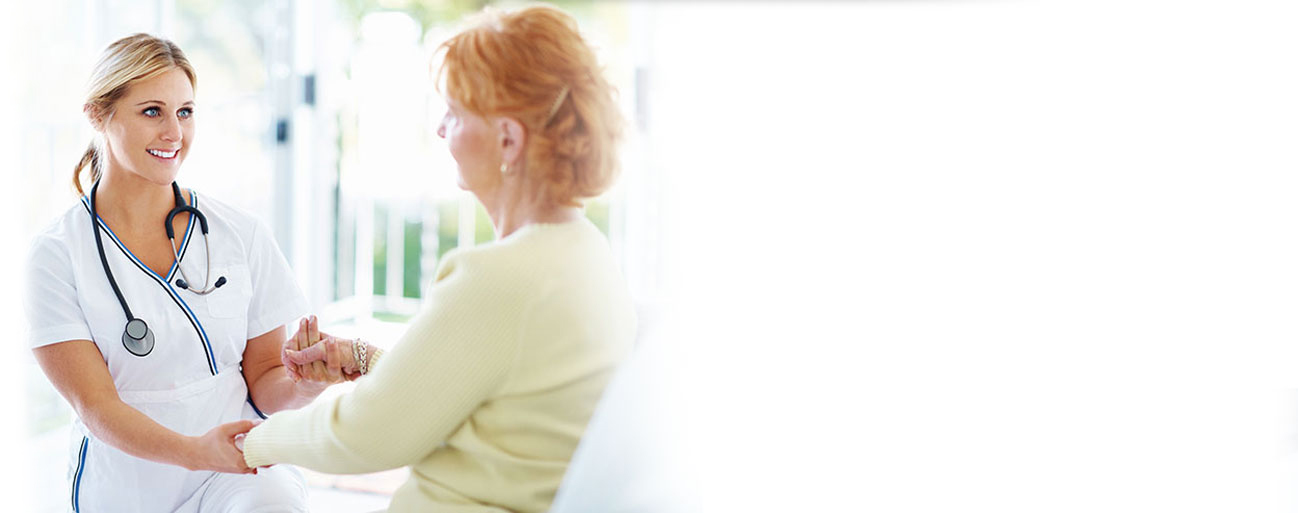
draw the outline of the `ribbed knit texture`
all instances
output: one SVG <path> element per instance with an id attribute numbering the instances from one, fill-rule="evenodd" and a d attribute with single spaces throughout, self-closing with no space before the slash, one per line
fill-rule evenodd
<path id="1" fill-rule="evenodd" d="M 635 331 L 635 316 L 624 281 L 600 232 L 585 220 L 561 224 L 529 225 L 498 242 L 448 253 L 426 293 L 425 303 L 403 337 L 371 372 L 357 381 L 354 392 L 298 410 L 274 414 L 245 438 L 245 458 L 249 466 L 289 463 L 328 473 L 364 473 L 410 465 L 412 477 L 395 493 L 389 511 L 503 511 L 538 512 L 548 509 L 578 441 L 615 366 L 629 354 Z"/>

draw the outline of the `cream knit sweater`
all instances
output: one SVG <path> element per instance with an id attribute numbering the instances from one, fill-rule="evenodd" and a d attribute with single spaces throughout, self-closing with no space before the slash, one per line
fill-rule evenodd
<path id="1" fill-rule="evenodd" d="M 370 373 L 357 381 L 353 392 L 297 410 L 276 413 L 248 434 L 243 452 L 248 466 L 289 463 L 328 473 L 364 473 L 410 465 L 412 477 L 394 494 L 389 512 L 543 511 L 548 509 L 588 420 L 616 365 L 630 353 L 635 331 L 635 316 L 627 289 L 601 233 L 584 219 L 575 222 L 526 226 L 500 241 L 447 254 L 425 296 L 425 303 L 402 338 Z"/>

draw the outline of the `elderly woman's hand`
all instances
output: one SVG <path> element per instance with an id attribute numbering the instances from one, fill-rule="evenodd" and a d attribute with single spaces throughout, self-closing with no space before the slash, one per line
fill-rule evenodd
<path id="1" fill-rule="evenodd" d="M 317 319 L 312 316 L 301 322 L 298 332 L 285 343 L 281 356 L 284 367 L 295 382 L 306 380 L 330 384 L 353 380 L 361 375 L 353 354 L 353 341 L 336 337 L 318 330 Z M 314 372 L 317 368 L 322 369 L 320 373 Z"/>
<path id="2" fill-rule="evenodd" d="M 356 341 L 334 337 L 330 335 L 322 333 L 322 339 L 320 343 L 312 345 L 300 351 L 287 350 L 286 355 L 289 362 L 298 365 L 306 365 L 323 362 L 331 379 L 336 377 L 350 381 L 356 379 L 361 375 L 359 366 L 354 356 L 353 347 Z"/>
<path id="3" fill-rule="evenodd" d="M 281 353 L 281 361 L 290 378 L 300 386 L 322 389 L 332 384 L 356 379 L 360 373 L 354 375 L 346 370 L 346 366 L 356 367 L 351 356 L 350 341 L 344 341 L 318 330 L 318 320 L 314 315 L 300 321 L 298 331 L 284 343 Z M 307 351 L 307 357 L 301 357 L 302 351 Z M 345 347 L 346 351 L 340 351 L 340 346 Z M 307 390 L 307 392 L 318 392 L 318 390 Z"/>

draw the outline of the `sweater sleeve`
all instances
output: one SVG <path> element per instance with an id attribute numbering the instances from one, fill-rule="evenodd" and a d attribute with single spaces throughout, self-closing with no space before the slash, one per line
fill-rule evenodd
<path id="1" fill-rule="evenodd" d="M 298 410 L 277 413 L 249 432 L 243 451 L 247 465 L 254 467 L 285 462 L 329 473 L 367 473 L 416 463 L 438 447 L 485 401 L 501 387 L 515 362 L 518 320 L 505 289 L 490 282 L 493 274 L 451 270 L 441 272 L 438 282 L 430 288 L 424 307 L 398 343 L 384 355 L 382 364 L 357 382 L 352 392 L 327 401 L 319 401 Z"/>

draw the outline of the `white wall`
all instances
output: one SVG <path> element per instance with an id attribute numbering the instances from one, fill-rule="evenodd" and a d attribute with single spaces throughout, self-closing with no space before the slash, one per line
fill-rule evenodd
<path id="1" fill-rule="evenodd" d="M 644 7 L 647 61 L 652 78 L 648 172 L 661 173 L 662 328 L 647 340 L 639 386 L 625 395 L 659 405 L 631 422 L 656 426 L 647 474 L 587 487 L 602 504 L 621 485 L 643 500 L 642 476 L 680 494 L 679 509 L 709 511 L 970 511 L 1292 511 L 1295 444 L 1292 424 L 1295 342 L 1298 133 L 1298 32 L 1291 30 L 1296 8 L 1285 2 L 1100 1 L 1064 3 L 991 2 L 665 3 Z M 662 511 L 627 498 L 628 511 Z"/>

